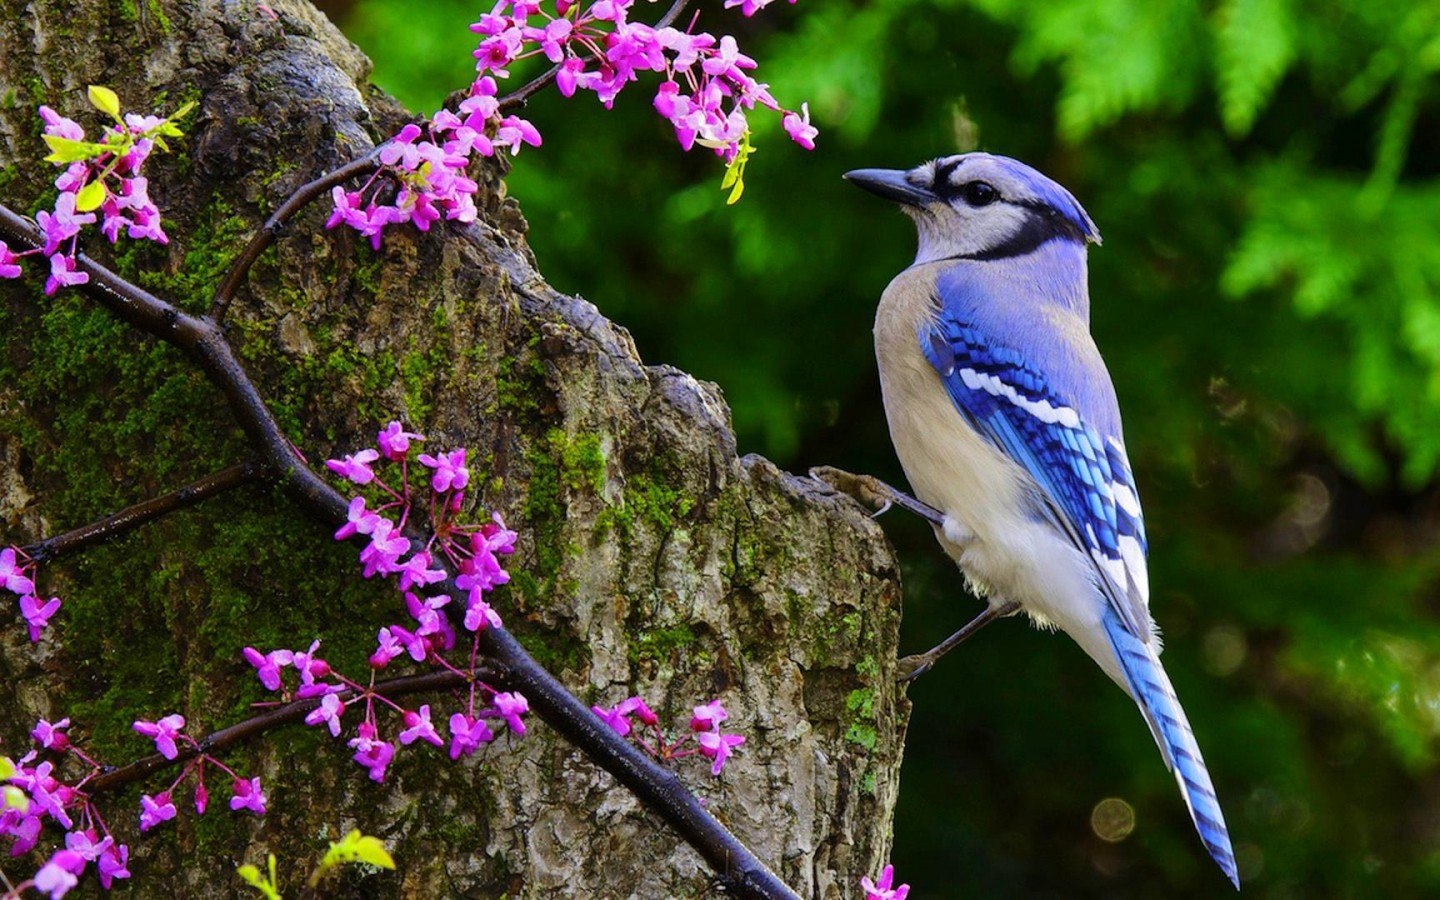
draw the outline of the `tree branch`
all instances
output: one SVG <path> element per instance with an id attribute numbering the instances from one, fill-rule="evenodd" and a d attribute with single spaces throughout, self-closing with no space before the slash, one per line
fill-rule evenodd
<path id="1" fill-rule="evenodd" d="M 319 696 L 289 703 L 211 733 L 198 740 L 199 750 L 189 745 L 177 745 L 178 755 L 172 760 L 158 753 L 147 756 L 121 767 L 106 768 L 102 773 L 86 782 L 85 790 L 91 794 L 111 791 L 140 780 L 164 768 L 183 764 L 203 752 L 212 754 L 249 739 L 300 721 L 320 704 L 324 697 Z M 391 699 L 417 693 L 447 690 L 464 686 L 469 680 L 463 674 L 451 671 L 439 671 L 420 675 L 404 676 L 377 683 L 372 690 L 374 694 Z M 476 675 L 488 681 L 504 682 L 500 672 L 481 668 Z M 351 688 L 335 694 L 344 700 L 358 693 Z"/>
<path id="2" fill-rule="evenodd" d="M 760 898 L 797 898 L 795 894 L 699 802 L 674 775 L 610 729 L 533 658 L 505 628 L 489 628 L 480 634 L 481 651 L 508 670 L 512 686 L 526 695 L 532 707 L 553 729 L 612 775 L 674 827 L 738 896 Z M 213 319 L 186 314 L 82 254 L 76 263 L 91 279 L 82 289 L 123 320 L 186 352 L 221 390 L 256 451 L 286 487 L 313 516 L 332 524 L 345 521 L 349 502 L 306 464 L 285 436 Z M 0 204 L 0 233 L 30 248 L 43 246 L 43 237 L 32 223 Z M 460 593 L 453 583 L 456 573 L 442 560 L 448 576 L 445 583 L 431 586 L 434 591 Z M 272 242 L 276 230 L 270 231 L 260 250 Z M 335 172 L 311 185 L 335 178 Z"/>
<path id="3" fill-rule="evenodd" d="M 229 306 L 253 265 L 284 229 L 289 220 L 306 206 L 330 190 L 354 177 L 372 172 L 379 164 L 379 147 L 364 156 L 342 166 L 300 187 L 278 208 L 257 232 L 232 264 L 213 297 L 209 315 L 217 325 L 222 323 Z"/>
<path id="4" fill-rule="evenodd" d="M 195 505 L 219 494 L 257 480 L 260 475 L 260 467 L 247 461 L 207 476 L 176 491 L 133 505 L 96 521 L 64 533 L 47 538 L 22 548 L 23 553 L 37 562 L 44 562 L 103 542 L 137 528 L 166 514 Z"/>

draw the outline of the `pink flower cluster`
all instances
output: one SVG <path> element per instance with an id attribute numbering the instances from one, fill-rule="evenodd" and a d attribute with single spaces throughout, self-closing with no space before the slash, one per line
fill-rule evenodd
<path id="1" fill-rule="evenodd" d="M 561 94 L 569 98 L 579 90 L 591 91 L 609 109 L 619 93 L 642 73 L 657 73 L 663 77 L 653 103 L 658 112 L 670 121 L 684 150 L 698 143 L 715 151 L 729 163 L 736 159 L 749 128 L 746 113 L 758 106 L 784 112 L 767 87 L 750 76 L 757 62 L 741 52 L 735 38 L 665 26 L 660 28 L 628 20 L 635 0 L 597 0 L 589 4 L 557 0 L 551 13 L 540 0 L 502 0 L 470 28 L 483 37 L 474 54 L 479 72 L 505 78 L 512 63 L 540 54 L 559 67 L 554 81 Z M 797 142 L 813 149 L 814 129 L 809 130 L 808 109 L 802 115 L 785 111 L 786 129 Z M 727 0 L 726 7 L 740 6 L 748 17 L 772 0 Z"/>
<path id="2" fill-rule="evenodd" d="M 0 588 L 18 596 L 20 612 L 26 623 L 31 642 L 37 644 L 50 619 L 60 610 L 61 602 L 58 597 L 52 597 L 47 601 L 38 597 L 33 577 L 34 561 L 26 557 L 20 548 L 8 547 L 0 551 Z"/>
<path id="3" fill-rule="evenodd" d="M 85 785 L 106 768 L 78 747 L 68 734 L 69 718 L 53 722 L 41 719 L 30 733 L 36 747 L 14 763 L 14 772 L 4 785 L 18 790 L 24 802 L 0 804 L 0 837 L 9 838 L 11 856 L 27 854 L 37 846 L 47 822 L 65 830 L 64 849 L 57 849 L 29 881 L 17 885 L 17 897 L 29 886 L 55 900 L 72 890 L 92 863 L 101 884 L 107 891 L 117 879 L 129 879 L 127 846 L 116 841 Z M 185 717 L 173 713 L 154 722 L 139 720 L 132 725 L 135 731 L 153 740 L 158 751 L 169 760 L 178 757 L 182 743 L 197 752 L 173 783 L 161 793 L 141 795 L 140 831 L 144 832 L 177 816 L 171 796 L 192 772 L 196 778 L 194 801 L 197 812 L 204 814 L 208 799 L 203 776 L 207 765 L 218 767 L 232 777 L 231 809 L 265 813 L 266 800 L 258 777 L 246 779 L 201 750 L 199 743 L 183 733 Z M 72 780 L 61 777 L 58 766 L 72 759 L 83 767 L 83 775 Z"/>
<path id="4" fill-rule="evenodd" d="M 736 747 L 746 742 L 744 736 L 723 733 L 719 725 L 728 718 L 728 712 L 718 699 L 695 707 L 689 725 L 689 731 L 673 741 L 668 739 L 660 727 L 658 717 L 639 696 L 632 696 L 611 707 L 593 706 L 591 710 L 619 735 L 628 737 L 657 759 L 669 761 L 699 754 L 712 760 L 711 775 L 718 776 Z M 645 729 L 642 733 L 632 721 L 632 717 Z M 687 746 L 692 737 L 696 746 Z"/>
<path id="5" fill-rule="evenodd" d="M 409 618 L 404 624 L 392 623 L 379 629 L 375 651 L 370 655 L 368 684 L 348 678 L 317 656 L 318 641 L 305 651 L 244 649 L 244 655 L 266 688 L 297 699 L 321 698 L 304 722 L 327 728 L 333 737 L 341 737 L 345 713 L 362 704 L 364 709 L 354 737 L 348 741 L 356 760 L 376 782 L 382 782 L 398 748 L 422 741 L 443 748 L 447 743 L 433 721 L 429 704 L 409 710 L 374 690 L 375 675 L 400 657 L 467 675 L 468 699 L 448 720 L 449 754 L 455 760 L 496 739 L 498 729 L 524 735 L 528 701 L 518 693 L 499 691 L 475 678 L 479 636 L 485 629 L 504 627 L 499 615 L 484 597 L 510 579 L 499 558 L 514 553 L 516 536 L 497 514 L 481 525 L 462 524 L 458 519 L 471 478 L 464 448 L 416 457 L 426 476 L 426 488 L 417 491 L 411 487 L 410 458 L 414 444 L 425 441 L 423 435 L 406 431 L 400 422 L 391 422 L 377 434 L 376 445 L 325 463 L 332 472 L 372 491 L 372 498 L 357 494 L 349 504 L 346 522 L 335 533 L 336 540 L 365 539 L 360 559 L 365 577 L 393 577 Z M 459 622 L 471 635 L 468 671 L 455 667 L 444 657 L 459 641 L 446 609 L 454 602 L 450 594 L 427 594 L 424 589 L 446 578 L 446 570 L 435 563 L 442 556 L 457 574 L 456 587 L 465 593 Z M 428 541 L 418 547 L 403 533 L 419 507 L 427 517 Z M 388 706 L 403 726 L 393 740 L 382 738 L 377 711 Z M 396 486 L 389 483 L 374 467 L 383 463 L 400 469 Z M 299 683 L 293 692 L 284 685 L 283 669 L 295 669 Z"/>
<path id="6" fill-rule="evenodd" d="M 333 188 L 334 210 L 326 224 L 330 228 L 343 224 L 363 234 L 378 250 L 386 226 L 410 222 L 423 232 L 441 218 L 470 223 L 475 217 L 476 183 L 464 174 L 476 156 L 490 157 L 503 148 L 517 155 L 524 145 L 541 146 L 541 134 L 532 123 L 515 115 L 502 116 L 497 81 L 507 79 L 514 63 L 542 56 L 554 65 L 554 83 L 564 97 L 589 90 L 609 109 L 621 91 L 643 73 L 656 73 L 662 78 L 652 104 L 671 123 L 680 144 L 687 152 L 697 144 L 715 151 L 729 167 L 723 187 L 732 188 L 730 203 L 743 191 L 743 168 L 750 153 L 748 113 L 758 106 L 782 113 L 782 127 L 802 148 L 813 149 L 818 130 L 810 124 L 808 103 L 797 112 L 781 108 L 766 85 L 751 77 L 757 62 L 741 52 L 735 38 L 668 26 L 659 28 L 628 20 L 635 0 L 500 0 L 470 28 L 481 37 L 475 52 L 477 77 L 457 112 L 442 108 L 424 128 L 410 123 L 379 150 L 380 167 L 358 191 Z M 748 17 L 774 0 L 726 0 L 726 8 L 739 6 Z"/>
<path id="7" fill-rule="evenodd" d="M 112 120 L 98 142 L 87 141 L 83 127 L 46 106 L 39 107 L 39 115 L 45 124 L 44 138 L 52 153 L 45 159 L 66 169 L 54 183 L 60 192 L 52 210 L 39 212 L 35 219 L 45 238 L 42 248 L 16 253 L 0 240 L 0 278 L 17 278 L 21 275 L 20 258 L 37 253 L 48 258 L 50 271 L 44 290 L 48 297 L 63 287 L 87 283 L 90 276 L 76 267 L 78 235 L 85 226 L 100 221 L 100 231 L 114 244 L 123 230 L 131 238 L 168 243 L 157 208 L 148 195 L 148 180 L 139 171 L 154 149 L 168 150 L 164 138 L 182 135 L 175 121 L 190 111 L 188 103 L 169 118 L 121 113 L 118 97 L 110 89 L 92 85 L 88 92 L 91 103 Z"/>

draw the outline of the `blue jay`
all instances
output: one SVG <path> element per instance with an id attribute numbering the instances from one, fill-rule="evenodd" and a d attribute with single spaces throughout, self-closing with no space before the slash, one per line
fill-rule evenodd
<path id="1" fill-rule="evenodd" d="M 999 617 L 1022 611 L 1038 624 L 1061 628 L 1136 701 L 1178 783 L 1197 830 L 1211 856 L 1238 889 L 1238 876 L 1226 825 L 1195 737 L 1160 661 L 1160 639 L 1148 609 L 1147 542 L 1112 382 L 1089 331 L 1086 245 L 1101 242 L 1096 226 L 1072 195 L 1059 184 L 1015 159 L 973 152 L 930 162 L 908 171 L 865 169 L 849 172 L 845 178 L 900 205 L 917 224 L 919 240 L 915 262 L 892 281 L 880 301 L 874 331 L 883 398 L 893 443 L 922 511 L 928 508 L 939 541 L 988 607 L 953 637 L 912 662 L 912 678 L 976 630 Z"/>

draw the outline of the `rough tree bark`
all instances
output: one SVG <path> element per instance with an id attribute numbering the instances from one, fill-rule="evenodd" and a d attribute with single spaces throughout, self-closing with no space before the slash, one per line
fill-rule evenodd
<path id="1" fill-rule="evenodd" d="M 324 209 L 311 209 L 262 261 L 230 312 L 230 336 L 294 441 L 312 460 L 360 446 L 388 418 L 401 417 L 440 446 L 468 445 L 482 503 L 522 532 L 516 580 L 496 598 L 510 626 L 583 700 L 607 703 L 640 692 L 677 724 L 701 698 L 724 697 L 748 743 L 720 781 L 690 772 L 710 808 L 803 896 L 844 897 L 885 859 L 907 707 L 893 680 L 899 594 L 896 564 L 878 527 L 851 501 L 737 450 L 720 390 L 667 366 L 643 366 L 628 335 L 583 300 L 550 290 L 525 246 L 526 223 L 493 164 L 483 170 L 482 222 L 469 229 L 390 235 L 379 254 L 351 234 L 323 231 Z M 87 247 L 144 286 L 191 311 L 203 312 L 222 271 L 263 216 L 299 184 L 368 150 L 407 114 L 366 82 L 368 63 L 313 7 L 209 0 L 0 1 L 0 199 L 33 210 L 51 197 L 35 107 L 44 102 L 82 120 L 86 84 L 110 84 L 136 112 L 198 102 L 179 153 L 151 161 L 151 192 L 166 213 L 169 247 Z M 19 753 L 36 716 L 72 716 L 78 738 L 114 764 L 147 752 L 129 721 L 180 710 L 199 732 L 239 719 L 262 694 L 238 652 L 243 645 L 303 647 L 318 637 L 337 666 L 359 672 L 376 629 L 396 615 L 393 591 L 359 580 L 353 556 L 279 492 L 249 486 L 41 572 L 44 586 L 67 601 L 50 639 L 33 649 L 11 610 L 0 625 L 0 749 Z M 428 751 L 403 751 L 387 786 L 371 785 L 342 746 L 307 730 L 284 732 L 233 756 L 267 781 L 273 812 L 259 820 L 215 810 L 139 838 L 136 788 L 111 801 L 111 826 L 132 845 L 132 868 L 146 895 L 222 896 L 237 889 L 233 866 L 275 851 L 293 874 L 312 862 L 325 837 L 356 827 L 385 837 L 401 866 L 398 875 L 346 875 L 355 895 L 685 897 L 710 890 L 702 860 L 581 755 L 538 725 L 528 738 L 457 766 Z M 127 330 L 77 293 L 42 299 L 37 278 L 0 284 L 0 543 L 26 543 L 175 487 L 244 458 L 243 442 L 213 387 L 173 350 Z"/>

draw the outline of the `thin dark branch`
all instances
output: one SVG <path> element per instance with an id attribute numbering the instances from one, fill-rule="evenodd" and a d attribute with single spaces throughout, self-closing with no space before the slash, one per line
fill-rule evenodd
<path id="1" fill-rule="evenodd" d="M 143 525 L 169 513 L 192 506 L 219 494 L 252 482 L 260 476 L 261 467 L 246 461 L 205 477 L 176 491 L 133 505 L 96 521 L 64 533 L 50 537 L 22 548 L 25 554 L 39 563 L 98 544 Z"/>
<path id="2" fill-rule="evenodd" d="M 217 324 L 222 322 L 230 305 L 253 265 L 283 230 L 290 219 L 306 206 L 335 187 L 355 177 L 369 173 L 378 167 L 378 148 L 370 153 L 300 187 L 274 212 L 231 265 L 213 297 L 209 315 Z"/>
<path id="3" fill-rule="evenodd" d="M 158 753 L 147 756 L 121 767 L 107 769 L 85 784 L 86 791 L 93 794 L 114 790 L 140 780 L 166 767 L 181 765 L 202 752 L 214 754 L 234 745 L 284 726 L 298 722 L 321 704 L 322 697 L 314 697 L 285 704 L 199 738 L 200 752 L 190 745 L 177 745 L 178 753 L 173 761 Z M 373 693 L 392 699 L 417 693 L 443 691 L 461 687 L 469 683 L 465 675 L 450 671 L 439 671 L 420 675 L 398 677 L 377 683 Z M 502 680 L 497 672 L 483 667 L 477 673 L 477 678 L 492 684 Z M 356 694 L 352 689 L 336 693 L 343 701 Z"/>
<path id="4" fill-rule="evenodd" d="M 659 29 L 673 26 L 680 16 L 689 5 L 690 0 L 676 0 L 663 16 L 655 23 L 654 28 Z"/>
<path id="5" fill-rule="evenodd" d="M 561 70 L 563 64 L 556 64 L 548 70 L 516 90 L 502 97 L 498 102 L 499 111 L 507 111 L 524 106 L 532 96 L 552 82 Z"/>
<path id="6" fill-rule="evenodd" d="M 629 789 L 649 807 L 672 825 L 738 896 L 758 898 L 793 898 L 797 896 L 691 794 L 674 774 L 615 733 L 529 655 L 507 629 L 491 628 L 480 634 L 481 652 L 508 672 L 511 686 L 527 695 L 532 709 L 562 736 Z M 269 468 L 312 515 L 332 525 L 346 520 L 348 501 L 306 464 L 291 445 L 213 320 L 186 314 L 81 254 L 76 265 L 91 277 L 83 289 L 121 319 L 186 352 L 224 393 L 237 420 Z M 28 247 L 42 246 L 42 236 L 32 223 L 0 204 L 0 234 Z M 437 591 L 454 590 L 452 569 L 445 583 L 431 586 Z"/>

